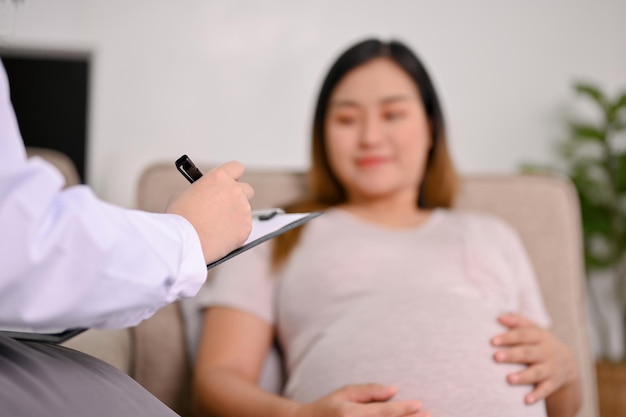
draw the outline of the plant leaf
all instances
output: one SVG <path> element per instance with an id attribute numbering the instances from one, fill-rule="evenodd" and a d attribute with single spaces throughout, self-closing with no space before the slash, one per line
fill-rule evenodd
<path id="1" fill-rule="evenodd" d="M 623 109 L 626 109 L 626 93 L 623 93 L 616 101 L 609 106 L 607 114 L 608 119 L 610 123 L 615 123 L 620 111 Z M 614 128 L 620 129 L 626 127 L 626 120 L 621 125 L 620 123 L 614 124 Z"/>
<path id="2" fill-rule="evenodd" d="M 600 106 L 603 110 L 607 108 L 607 100 L 605 96 L 598 87 L 584 82 L 579 82 L 574 85 L 575 91 L 580 94 L 586 96 L 590 98 Z"/>
<path id="3" fill-rule="evenodd" d="M 590 139 L 604 142 L 606 136 L 604 131 L 593 126 L 584 124 L 577 124 L 575 123 L 571 125 L 571 133 L 573 138 L 580 139 Z"/>
<path id="4" fill-rule="evenodd" d="M 612 104 L 611 108 L 618 110 L 622 108 L 626 108 L 626 92 L 625 92 Z"/>
<path id="5" fill-rule="evenodd" d="M 626 153 L 620 155 L 617 159 L 617 174 L 616 183 L 617 181 L 616 187 L 619 192 L 626 192 Z"/>

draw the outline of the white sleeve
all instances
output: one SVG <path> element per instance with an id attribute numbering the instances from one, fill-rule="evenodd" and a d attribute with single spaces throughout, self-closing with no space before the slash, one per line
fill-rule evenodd
<path id="1" fill-rule="evenodd" d="M 195 295 L 206 278 L 206 268 L 198 236 L 190 223 L 178 215 L 148 213 L 120 208 L 98 200 L 88 187 L 79 185 L 62 191 L 63 179 L 55 169 L 41 160 L 27 160 L 9 99 L 6 75 L 0 64 L 0 328 L 41 331 L 51 331 L 79 327 L 127 327 L 135 324 L 151 315 L 162 306 L 180 297 Z"/>

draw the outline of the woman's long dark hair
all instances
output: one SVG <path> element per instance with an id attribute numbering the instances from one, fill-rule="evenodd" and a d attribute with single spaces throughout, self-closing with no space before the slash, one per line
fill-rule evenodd
<path id="1" fill-rule="evenodd" d="M 413 81 L 420 95 L 429 125 L 431 144 L 420 186 L 416 205 L 422 208 L 451 207 L 456 193 L 458 179 L 447 148 L 444 118 L 439 99 L 429 75 L 420 60 L 409 48 L 399 41 L 382 42 L 376 39 L 370 39 L 358 43 L 342 53 L 331 67 L 323 82 L 318 98 L 313 121 L 312 142 L 312 163 L 309 175 L 309 196 L 287 208 L 290 211 L 303 211 L 324 209 L 347 202 L 347 193 L 330 166 L 326 149 L 325 126 L 330 98 L 335 88 L 344 77 L 353 70 L 375 59 L 385 58 L 399 66 Z M 285 234 L 275 240 L 273 259 L 275 268 L 283 262 L 296 244 L 302 227 L 293 232 Z"/>

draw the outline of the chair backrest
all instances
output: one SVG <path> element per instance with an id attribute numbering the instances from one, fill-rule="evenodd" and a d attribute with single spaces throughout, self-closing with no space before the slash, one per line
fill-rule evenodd
<path id="1" fill-rule="evenodd" d="M 251 203 L 253 209 L 273 207 L 279 207 L 303 195 L 306 189 L 305 174 L 297 171 L 257 171 L 247 170 L 241 180 L 251 184 L 255 190 L 255 196 Z M 157 163 L 148 167 L 140 176 L 137 189 L 137 206 L 141 209 L 156 212 L 163 212 L 171 196 L 185 189 L 189 184 L 185 178 L 177 171 L 173 163 Z M 198 164 L 199 169 L 203 172 L 209 171 L 211 166 Z"/>
<path id="2" fill-rule="evenodd" d="M 581 226 L 578 201 L 575 190 L 568 180 L 554 177 L 519 175 L 501 176 L 490 175 L 486 176 L 467 176 L 462 178 L 461 191 L 456 204 L 458 208 L 490 213 L 500 217 L 516 229 L 524 244 L 536 272 L 547 309 L 552 319 L 554 333 L 572 348 L 578 363 L 583 389 L 583 406 L 577 417 L 598 417 L 598 412 L 594 360 L 591 350 L 585 307 L 585 291 Z M 250 183 L 256 190 L 252 208 L 263 208 L 280 206 L 301 196 L 306 189 L 305 175 L 301 172 L 273 171 L 248 171 L 243 180 Z M 138 192 L 138 207 L 149 211 L 163 211 L 170 196 L 188 185 L 172 164 L 155 164 L 147 169 L 140 178 Z M 200 166 L 204 171 L 210 167 Z"/>
<path id="3" fill-rule="evenodd" d="M 61 152 L 46 148 L 28 147 L 26 148 L 27 156 L 30 157 L 36 156 L 45 160 L 55 166 L 65 178 L 65 187 L 80 184 L 80 178 L 75 166 L 71 159 L 65 154 Z"/>

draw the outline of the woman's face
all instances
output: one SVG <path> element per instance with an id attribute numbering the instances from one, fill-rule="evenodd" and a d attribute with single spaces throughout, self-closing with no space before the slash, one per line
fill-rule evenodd
<path id="1" fill-rule="evenodd" d="M 338 84 L 331 95 L 325 125 L 326 147 L 331 168 L 347 191 L 349 202 L 356 203 L 389 198 L 406 197 L 415 203 L 417 199 L 418 187 L 422 178 L 425 161 L 431 142 L 426 115 L 415 82 L 398 66 L 388 59 L 378 58 L 350 71 Z"/>

